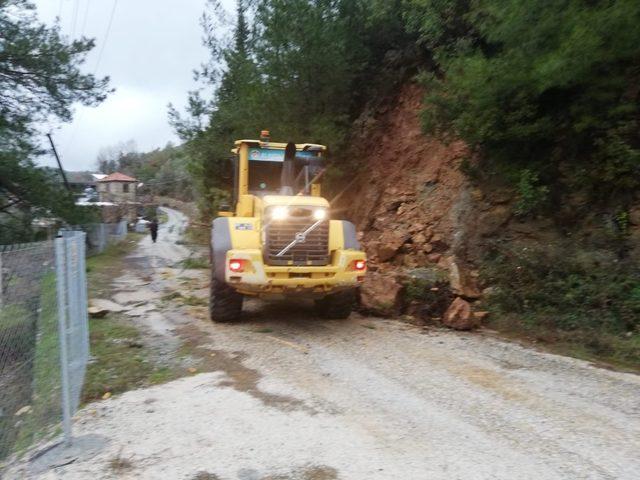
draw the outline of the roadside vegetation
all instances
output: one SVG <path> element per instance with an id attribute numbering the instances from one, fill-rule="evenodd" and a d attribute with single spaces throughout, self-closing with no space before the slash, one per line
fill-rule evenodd
<path id="1" fill-rule="evenodd" d="M 133 324 L 130 318 L 121 313 L 110 312 L 104 318 L 90 318 L 90 351 L 93 358 L 88 367 L 81 402 L 89 402 L 133 389 L 165 382 L 178 377 L 178 373 L 174 368 L 159 361 L 151 345 L 144 342 L 141 333 Z M 110 245 L 103 253 L 87 258 L 89 298 L 110 298 L 112 292 L 111 281 L 120 274 L 125 267 L 125 256 L 134 249 L 141 235 L 130 233 L 125 240 L 119 243 Z"/>
<path id="2" fill-rule="evenodd" d="M 608 251 L 581 250 L 572 245 L 563 245 L 543 248 L 514 249 L 496 248 L 488 254 L 483 271 L 486 283 L 492 286 L 485 300 L 493 314 L 491 325 L 503 331 L 508 331 L 582 358 L 601 360 L 624 367 L 640 368 L 640 273 L 635 265 L 620 261 Z"/>

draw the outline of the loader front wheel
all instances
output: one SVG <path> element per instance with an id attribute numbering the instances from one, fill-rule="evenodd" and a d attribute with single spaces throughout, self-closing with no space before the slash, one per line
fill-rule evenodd
<path id="1" fill-rule="evenodd" d="M 215 322 L 226 323 L 237 321 L 240 317 L 243 303 L 243 295 L 239 293 L 224 282 L 219 281 L 215 276 L 215 271 L 212 267 L 210 287 L 210 294 L 209 305 L 210 319 Z"/>
<path id="2" fill-rule="evenodd" d="M 352 289 L 330 294 L 321 299 L 315 301 L 316 312 L 323 318 L 330 319 L 345 319 L 349 317 L 355 303 L 355 290 Z"/>

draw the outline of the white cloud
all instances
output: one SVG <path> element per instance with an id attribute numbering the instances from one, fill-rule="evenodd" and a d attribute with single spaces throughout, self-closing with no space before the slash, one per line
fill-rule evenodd
<path id="1" fill-rule="evenodd" d="M 96 39 L 96 48 L 88 55 L 84 70 L 93 73 L 96 69 L 99 76 L 111 76 L 111 86 L 117 89 L 104 103 L 95 108 L 77 107 L 73 122 L 54 129 L 53 134 L 65 168 L 71 170 L 90 169 L 94 167 L 97 153 L 100 148 L 133 139 L 141 151 L 162 147 L 169 141 L 177 142 L 177 138 L 168 123 L 166 106 L 170 101 L 179 107 L 185 104 L 187 91 L 195 87 L 191 72 L 206 60 L 208 53 L 201 43 L 202 34 L 199 19 L 205 8 L 206 0 L 171 1 L 167 0 L 122 0 L 118 2 L 110 32 L 106 38 L 107 25 L 114 0 L 59 0 L 35 0 L 40 20 L 51 24 L 59 14 L 63 32 L 69 36 L 82 34 Z M 235 0 L 224 0 L 227 10 L 233 11 Z M 40 164 L 55 165 L 53 158 L 42 158 Z M 97 66 L 98 53 L 104 44 L 104 52 Z"/>

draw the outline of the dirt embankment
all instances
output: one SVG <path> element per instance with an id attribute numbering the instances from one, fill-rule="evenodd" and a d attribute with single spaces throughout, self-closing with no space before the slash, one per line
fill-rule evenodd
<path id="1" fill-rule="evenodd" d="M 472 153 L 464 142 L 454 139 L 447 143 L 423 134 L 419 117 L 424 90 L 416 84 L 407 84 L 393 101 L 382 107 L 372 116 L 359 121 L 360 126 L 352 142 L 355 146 L 350 154 L 360 162 L 359 181 L 343 201 L 362 236 L 362 241 L 369 256 L 371 272 L 362 291 L 362 302 L 364 307 L 378 314 L 408 313 L 418 317 L 447 320 L 446 312 L 456 297 L 461 298 L 456 305 L 464 304 L 461 312 L 458 307 L 448 312 L 459 320 L 460 315 L 467 318 L 456 325 L 466 328 L 475 326 L 485 313 L 473 314 L 465 302 L 473 302 L 482 296 L 474 263 L 479 254 L 478 244 L 487 236 L 504 225 L 512 214 L 506 205 L 512 199 L 504 194 L 487 195 L 471 185 L 460 168 L 463 161 L 473 162 Z M 436 306 L 428 312 L 419 305 L 428 298 Z M 406 289 L 413 290 L 406 296 Z"/>
<path id="2" fill-rule="evenodd" d="M 613 247 L 624 235 L 628 250 L 626 258 L 633 262 L 640 257 L 640 201 L 623 214 L 611 206 L 592 207 L 588 199 L 566 193 L 552 215 L 519 217 L 515 214 L 519 197 L 515 186 L 489 172 L 480 172 L 479 159 L 464 142 L 451 137 L 447 142 L 423 134 L 420 118 L 424 89 L 416 84 L 408 82 L 392 100 L 373 111 L 369 111 L 358 120 L 351 142 L 350 161 L 358 162 L 357 180 L 338 205 L 356 223 L 370 261 L 370 272 L 362 289 L 362 306 L 373 313 L 387 315 L 408 314 L 411 322 L 441 321 L 452 327 L 465 329 L 477 326 L 485 315 L 481 305 L 484 290 L 492 286 L 481 282 L 479 267 L 495 247 L 506 247 L 519 252 L 542 248 L 562 259 L 564 251 L 575 252 L 578 244 L 593 258 L 615 263 L 619 260 Z M 475 172 L 483 179 L 472 181 L 465 172 Z"/>

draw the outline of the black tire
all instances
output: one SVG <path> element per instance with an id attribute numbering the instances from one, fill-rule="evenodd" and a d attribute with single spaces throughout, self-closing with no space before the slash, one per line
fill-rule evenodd
<path id="1" fill-rule="evenodd" d="M 215 322 L 224 323 L 234 322 L 239 320 L 241 313 L 243 301 L 243 295 L 239 293 L 227 284 L 216 279 L 214 266 L 212 264 L 211 273 L 210 292 L 209 307 L 210 319 Z"/>
<path id="2" fill-rule="evenodd" d="M 324 296 L 326 297 L 315 301 L 316 310 L 319 316 L 328 319 L 345 319 L 349 317 L 355 303 L 355 290 L 351 289 Z"/>

